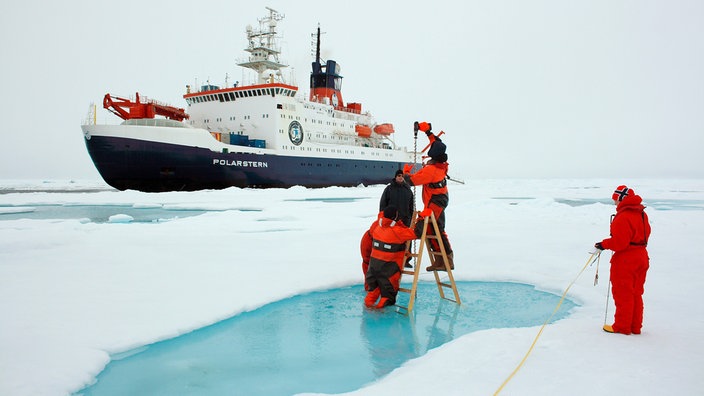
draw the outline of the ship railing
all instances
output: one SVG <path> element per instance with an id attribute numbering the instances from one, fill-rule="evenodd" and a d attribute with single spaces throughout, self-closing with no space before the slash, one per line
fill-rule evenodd
<path id="1" fill-rule="evenodd" d="M 162 106 L 167 107 L 171 107 L 171 105 L 169 103 L 163 102 L 153 99 L 150 98 L 146 96 L 141 96 L 140 94 L 140 101 L 143 103 L 153 104 Z"/>
<path id="2" fill-rule="evenodd" d="M 91 101 L 88 112 L 85 119 L 83 123 L 83 125 L 96 125 L 97 123 L 97 107 L 95 103 Z"/>

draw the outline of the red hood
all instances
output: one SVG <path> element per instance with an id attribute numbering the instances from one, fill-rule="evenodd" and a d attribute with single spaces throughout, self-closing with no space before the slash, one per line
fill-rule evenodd
<path id="1" fill-rule="evenodd" d="M 624 210 L 634 210 L 632 209 L 642 210 L 645 208 L 642 204 L 642 198 L 638 195 L 629 195 L 624 198 L 617 206 L 617 212 Z"/>

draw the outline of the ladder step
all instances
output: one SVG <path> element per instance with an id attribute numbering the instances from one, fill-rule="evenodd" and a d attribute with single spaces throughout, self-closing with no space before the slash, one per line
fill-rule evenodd
<path id="1" fill-rule="evenodd" d="M 401 288 L 401 286 L 398 290 L 399 292 L 403 292 L 410 293 L 411 291 L 411 289 L 405 288 Z"/>
<path id="2" fill-rule="evenodd" d="M 450 301 L 456 303 L 457 303 L 457 300 L 452 299 L 447 297 L 444 297 L 445 300 Z"/>
<path id="3" fill-rule="evenodd" d="M 438 281 L 438 285 L 440 285 L 448 288 L 452 288 L 452 285 L 447 283 L 439 282 Z"/>
<path id="4" fill-rule="evenodd" d="M 414 275 L 416 273 L 413 271 L 404 270 L 400 272 L 402 272 L 402 274 L 410 275 Z"/>

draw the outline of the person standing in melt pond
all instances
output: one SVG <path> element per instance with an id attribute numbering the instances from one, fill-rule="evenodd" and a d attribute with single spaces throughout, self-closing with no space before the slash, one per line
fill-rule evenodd
<path id="1" fill-rule="evenodd" d="M 601 250 L 608 249 L 614 251 L 611 261 L 610 276 L 613 296 L 616 307 L 613 325 L 603 325 L 603 330 L 610 333 L 619 333 L 628 335 L 641 333 L 644 306 L 643 302 L 644 286 L 649 265 L 647 246 L 651 231 L 648 217 L 644 210 L 641 197 L 635 194 L 634 190 L 624 185 L 617 187 L 612 196 L 615 204 L 617 213 L 613 218 L 610 227 L 610 237 L 594 244 L 596 248 Z"/>
<path id="2" fill-rule="evenodd" d="M 398 209 L 393 206 L 387 206 L 378 222 L 378 226 L 370 227 L 372 243 L 367 248 L 368 252 L 362 252 L 363 257 L 368 256 L 369 262 L 365 278 L 365 290 L 368 292 L 364 301 L 366 307 L 379 309 L 395 304 L 400 283 L 400 279 L 404 266 L 406 250 L 406 242 L 417 238 L 422 233 L 421 224 L 417 224 L 419 230 L 415 231 L 406 226 L 402 222 L 398 222 Z"/>

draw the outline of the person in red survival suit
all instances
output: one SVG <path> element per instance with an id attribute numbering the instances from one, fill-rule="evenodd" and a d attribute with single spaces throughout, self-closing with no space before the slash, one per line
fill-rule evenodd
<path id="1" fill-rule="evenodd" d="M 446 146 L 439 137 L 435 136 L 431 131 L 431 123 L 421 122 L 417 124 L 418 130 L 425 132 L 429 139 L 431 145 L 428 151 L 429 160 L 417 173 L 411 174 L 412 164 L 404 165 L 404 178 L 409 185 L 423 185 L 422 198 L 424 205 L 424 211 L 429 209 L 434 213 L 451 269 L 454 269 L 453 252 L 445 230 L 445 210 L 449 202 L 449 197 L 447 185 L 448 159 L 446 152 Z M 434 264 L 426 268 L 427 271 L 445 271 L 445 266 L 442 256 L 437 256 Z M 436 239 L 431 239 L 431 249 L 436 252 L 440 250 Z M 428 234 L 434 235 L 434 228 L 429 225 Z"/>
<path id="2" fill-rule="evenodd" d="M 401 272 L 405 264 L 406 242 L 417 238 L 422 230 L 414 231 L 399 221 L 397 207 L 389 206 L 383 210 L 383 217 L 378 220 L 378 225 L 370 229 L 372 240 L 368 270 L 365 276 L 365 289 L 367 293 L 364 303 L 368 308 L 381 308 L 395 304 L 400 282 Z"/>
<path id="3" fill-rule="evenodd" d="M 611 261 L 610 275 L 614 300 L 616 307 L 613 325 L 604 325 L 603 330 L 610 333 L 633 334 L 640 334 L 643 320 L 643 296 L 647 270 L 649 269 L 649 256 L 646 248 L 651 231 L 648 217 L 644 210 L 641 197 L 635 194 L 634 190 L 622 185 L 613 192 L 612 198 L 617 206 L 615 215 L 610 226 L 610 233 L 611 237 L 596 243 L 595 247 L 601 250 L 608 249 L 614 251 Z"/>

